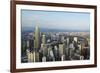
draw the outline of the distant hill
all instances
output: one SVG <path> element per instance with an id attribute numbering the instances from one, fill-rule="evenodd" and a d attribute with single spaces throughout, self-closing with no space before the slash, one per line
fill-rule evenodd
<path id="1" fill-rule="evenodd" d="M 62 29 L 54 29 L 44 28 L 40 28 L 40 31 L 43 32 L 89 32 L 89 30 L 74 30 Z M 21 32 L 28 32 L 26 31 L 30 32 L 28 31 L 33 32 L 34 32 L 34 28 L 32 27 L 24 27 L 20 29 L 23 31 Z"/>

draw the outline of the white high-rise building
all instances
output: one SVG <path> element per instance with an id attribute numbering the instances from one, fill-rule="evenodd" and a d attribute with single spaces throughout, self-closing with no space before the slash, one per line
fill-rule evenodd
<path id="1" fill-rule="evenodd" d="M 46 44 L 46 37 L 43 33 L 42 38 L 42 44 Z"/>
<path id="2" fill-rule="evenodd" d="M 74 41 L 77 42 L 78 40 L 78 38 L 76 37 L 74 37 Z"/>
<path id="3" fill-rule="evenodd" d="M 29 40 L 27 40 L 27 48 L 29 48 Z"/>
<path id="4" fill-rule="evenodd" d="M 33 60 L 34 57 L 32 56 L 34 56 L 32 51 L 31 53 L 28 49 L 26 50 L 27 54 L 28 62 L 33 62 L 34 58 Z"/>
<path id="5" fill-rule="evenodd" d="M 59 44 L 59 52 L 61 56 L 64 54 L 64 44 Z"/>
<path id="6" fill-rule="evenodd" d="M 42 58 L 42 62 L 46 62 L 46 56 L 43 56 Z"/>

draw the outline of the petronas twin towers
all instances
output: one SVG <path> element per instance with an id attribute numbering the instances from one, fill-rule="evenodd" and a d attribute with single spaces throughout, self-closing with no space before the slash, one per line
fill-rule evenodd
<path id="1" fill-rule="evenodd" d="M 28 58 L 28 62 L 39 62 L 40 60 L 40 56 L 39 51 L 41 47 L 44 48 L 44 46 L 46 43 L 46 36 L 43 34 L 41 37 L 40 33 L 40 29 L 39 26 L 35 26 L 35 29 L 33 33 L 33 42 L 34 48 L 33 46 L 33 51 L 31 52 L 28 51 L 27 54 Z M 42 37 L 42 39 L 40 38 Z M 45 53 L 44 51 L 43 53 Z M 40 40 L 41 40 L 41 41 L 40 42 Z M 41 44 L 41 42 L 42 42 L 42 43 Z M 43 49 L 42 48 L 42 50 L 43 50 Z"/>

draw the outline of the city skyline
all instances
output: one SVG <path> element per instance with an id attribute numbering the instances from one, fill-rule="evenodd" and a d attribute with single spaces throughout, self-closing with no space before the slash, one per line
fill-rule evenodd
<path id="1" fill-rule="evenodd" d="M 51 31 L 89 31 L 90 29 L 90 14 L 88 13 L 70 12 L 60 11 L 61 12 L 57 11 L 56 12 L 54 11 L 45 11 L 29 10 L 21 10 L 22 18 L 21 16 L 22 30 L 33 30 L 36 25 L 38 25 L 42 28 L 39 30 L 44 31 L 48 31 L 46 30 Z M 49 26 L 51 27 L 48 27 Z"/>
<path id="2" fill-rule="evenodd" d="M 22 63 L 35 62 L 48 62 L 52 61 L 52 62 L 56 61 L 60 61 L 77 60 L 89 60 L 90 58 L 90 33 L 89 35 L 90 26 L 89 28 L 90 22 L 90 15 L 89 13 L 85 13 L 81 12 L 82 13 L 77 12 L 73 12 L 57 11 L 44 11 L 38 10 L 40 11 L 32 10 L 22 10 L 21 13 L 21 48 L 21 61 Z"/>
<path id="3" fill-rule="evenodd" d="M 70 33 L 62 32 L 58 33 L 60 32 L 48 32 L 44 33 L 40 31 L 40 27 L 39 26 L 35 26 L 35 28 L 34 32 L 28 32 L 28 33 L 26 32 L 22 33 L 21 44 L 21 61 L 22 63 L 29 62 L 48 62 L 53 61 L 51 62 L 58 61 L 63 61 L 67 60 L 65 61 L 72 60 L 86 60 L 90 59 L 90 45 L 89 47 L 90 43 L 89 34 L 85 32 Z"/>

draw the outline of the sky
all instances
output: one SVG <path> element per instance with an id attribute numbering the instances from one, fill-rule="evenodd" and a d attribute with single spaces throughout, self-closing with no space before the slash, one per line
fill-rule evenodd
<path id="1" fill-rule="evenodd" d="M 85 31 L 89 31 L 90 29 L 90 14 L 85 12 L 86 13 L 80 12 L 73 12 L 59 11 L 46 11 L 32 10 L 21 10 L 21 21 L 22 29 L 25 28 L 31 28 L 29 27 L 33 28 L 37 25 L 41 28 L 52 29 L 67 30 L 72 30 Z"/>

